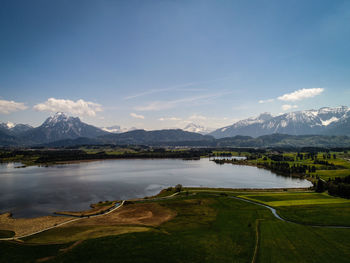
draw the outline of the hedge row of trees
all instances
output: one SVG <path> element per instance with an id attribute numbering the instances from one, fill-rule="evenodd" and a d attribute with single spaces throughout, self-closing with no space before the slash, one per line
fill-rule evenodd
<path id="1" fill-rule="evenodd" d="M 290 175 L 291 174 L 306 174 L 307 172 L 311 173 L 316 171 L 316 167 L 308 165 L 296 164 L 291 165 L 287 162 L 264 162 L 258 164 L 263 167 L 278 173 L 286 174 Z"/>
<path id="2" fill-rule="evenodd" d="M 345 198 L 350 198 L 350 174 L 349 176 L 343 177 L 342 178 L 338 177 L 332 180 L 330 179 L 326 182 L 321 179 L 319 179 L 316 185 L 315 191 L 320 193 L 325 191 L 328 190 L 329 195 L 337 196 Z"/>
<path id="3" fill-rule="evenodd" d="M 327 188 L 330 195 L 338 196 L 341 197 L 346 198 L 350 198 L 350 174 L 349 176 L 343 177 L 342 178 L 338 177 L 337 177 L 333 180 L 331 180 L 329 179 L 326 185 L 326 189 Z"/>
<path id="4" fill-rule="evenodd" d="M 108 154 L 103 151 L 95 154 L 89 154 L 83 151 L 60 151 L 44 152 L 40 153 L 40 157 L 36 161 L 36 163 L 48 163 L 62 161 L 86 160 L 93 159 L 114 159 L 137 158 L 181 158 L 186 159 L 199 158 L 203 153 L 199 151 L 191 150 L 187 151 L 147 151 L 135 153 L 112 154 Z"/>

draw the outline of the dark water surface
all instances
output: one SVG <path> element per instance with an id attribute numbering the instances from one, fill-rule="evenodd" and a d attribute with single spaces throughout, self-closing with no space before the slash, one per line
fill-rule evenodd
<path id="1" fill-rule="evenodd" d="M 135 159 L 131 160 L 113 160 L 90 162 L 44 167 L 37 167 L 15 168 L 18 164 L 0 164 L 0 213 L 7 212 L 12 212 L 15 217 L 31 217 L 51 214 L 56 211 L 69 210 L 81 210 L 89 208 L 89 204 L 104 200 L 115 200 L 149 196 L 157 193 L 163 188 L 180 184 L 185 186 L 239 188 L 283 188 L 308 187 L 312 184 L 305 180 L 280 176 L 266 170 L 248 166 L 230 165 L 232 164 L 219 165 L 206 159 L 202 159 L 198 161 L 187 161 L 172 159 L 156 159 L 152 160 Z"/>

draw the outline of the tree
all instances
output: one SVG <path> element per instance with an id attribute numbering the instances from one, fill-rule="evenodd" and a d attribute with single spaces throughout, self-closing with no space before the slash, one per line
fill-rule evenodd
<path id="1" fill-rule="evenodd" d="M 175 187 L 175 192 L 181 192 L 182 190 L 182 185 L 181 184 L 177 184 Z"/>
<path id="2" fill-rule="evenodd" d="M 325 183 L 322 181 L 324 180 L 318 179 L 316 187 L 316 190 L 315 191 L 319 193 L 321 193 L 325 191 Z"/>

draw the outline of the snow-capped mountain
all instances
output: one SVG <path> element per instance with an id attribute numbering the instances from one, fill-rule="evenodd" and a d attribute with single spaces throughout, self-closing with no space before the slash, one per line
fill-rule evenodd
<path id="1" fill-rule="evenodd" d="M 208 128 L 207 128 L 201 125 L 193 123 L 189 123 L 189 124 L 185 126 L 182 130 L 190 132 L 193 132 L 203 134 L 207 134 L 213 130 Z"/>
<path id="2" fill-rule="evenodd" d="M 5 123 L 0 123 L 0 130 L 5 133 L 11 135 L 18 135 L 31 129 L 33 129 L 33 127 L 29 125 L 25 124 L 15 124 L 11 122 L 7 122 Z"/>
<path id="3" fill-rule="evenodd" d="M 101 127 L 101 129 L 107 132 L 114 133 L 118 133 L 122 132 L 121 126 L 117 125 L 113 125 L 115 126 L 105 127 Z"/>
<path id="4" fill-rule="evenodd" d="M 121 126 L 117 125 L 113 125 L 115 126 L 106 127 L 102 127 L 101 129 L 107 132 L 112 133 L 122 133 L 130 131 L 136 130 L 138 129 L 134 127 L 128 128 L 121 128 Z"/>
<path id="5" fill-rule="evenodd" d="M 61 112 L 60 112 L 46 119 L 46 120 L 41 126 L 32 129 L 28 131 L 23 134 L 23 138 L 28 141 L 28 140 L 35 143 L 43 143 L 66 139 L 74 139 L 80 137 L 94 138 L 108 133 L 100 129 L 91 125 L 84 123 L 77 117 L 70 117 Z"/>
<path id="6" fill-rule="evenodd" d="M 336 135 L 350 135 L 350 109 L 345 106 L 333 108 L 325 107 L 318 110 L 308 110 L 291 112 L 276 116 L 266 113 L 264 113 L 254 118 L 250 118 L 236 122 L 233 125 L 221 128 L 209 134 L 217 138 L 229 137 L 237 135 L 243 135 L 256 137 L 269 134 L 277 133 L 281 133 L 293 135 L 319 134 Z"/>

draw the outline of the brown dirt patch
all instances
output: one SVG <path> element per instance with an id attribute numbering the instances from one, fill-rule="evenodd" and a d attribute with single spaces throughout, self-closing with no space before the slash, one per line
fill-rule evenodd
<path id="1" fill-rule="evenodd" d="M 0 214 L 0 229 L 7 230 L 11 230 L 15 232 L 15 237 L 26 235 L 35 232 L 45 229 L 70 220 L 73 218 L 71 217 L 67 217 L 49 216 L 33 218 L 19 218 L 13 219 L 10 213 Z"/>
<path id="2" fill-rule="evenodd" d="M 86 219 L 68 224 L 65 226 L 80 225 L 78 226 L 85 225 L 138 225 L 153 226 L 157 226 L 173 218 L 176 214 L 175 212 L 158 204 L 154 203 L 141 203 L 139 204 L 130 204 L 126 205 L 107 215 L 96 217 Z"/>

